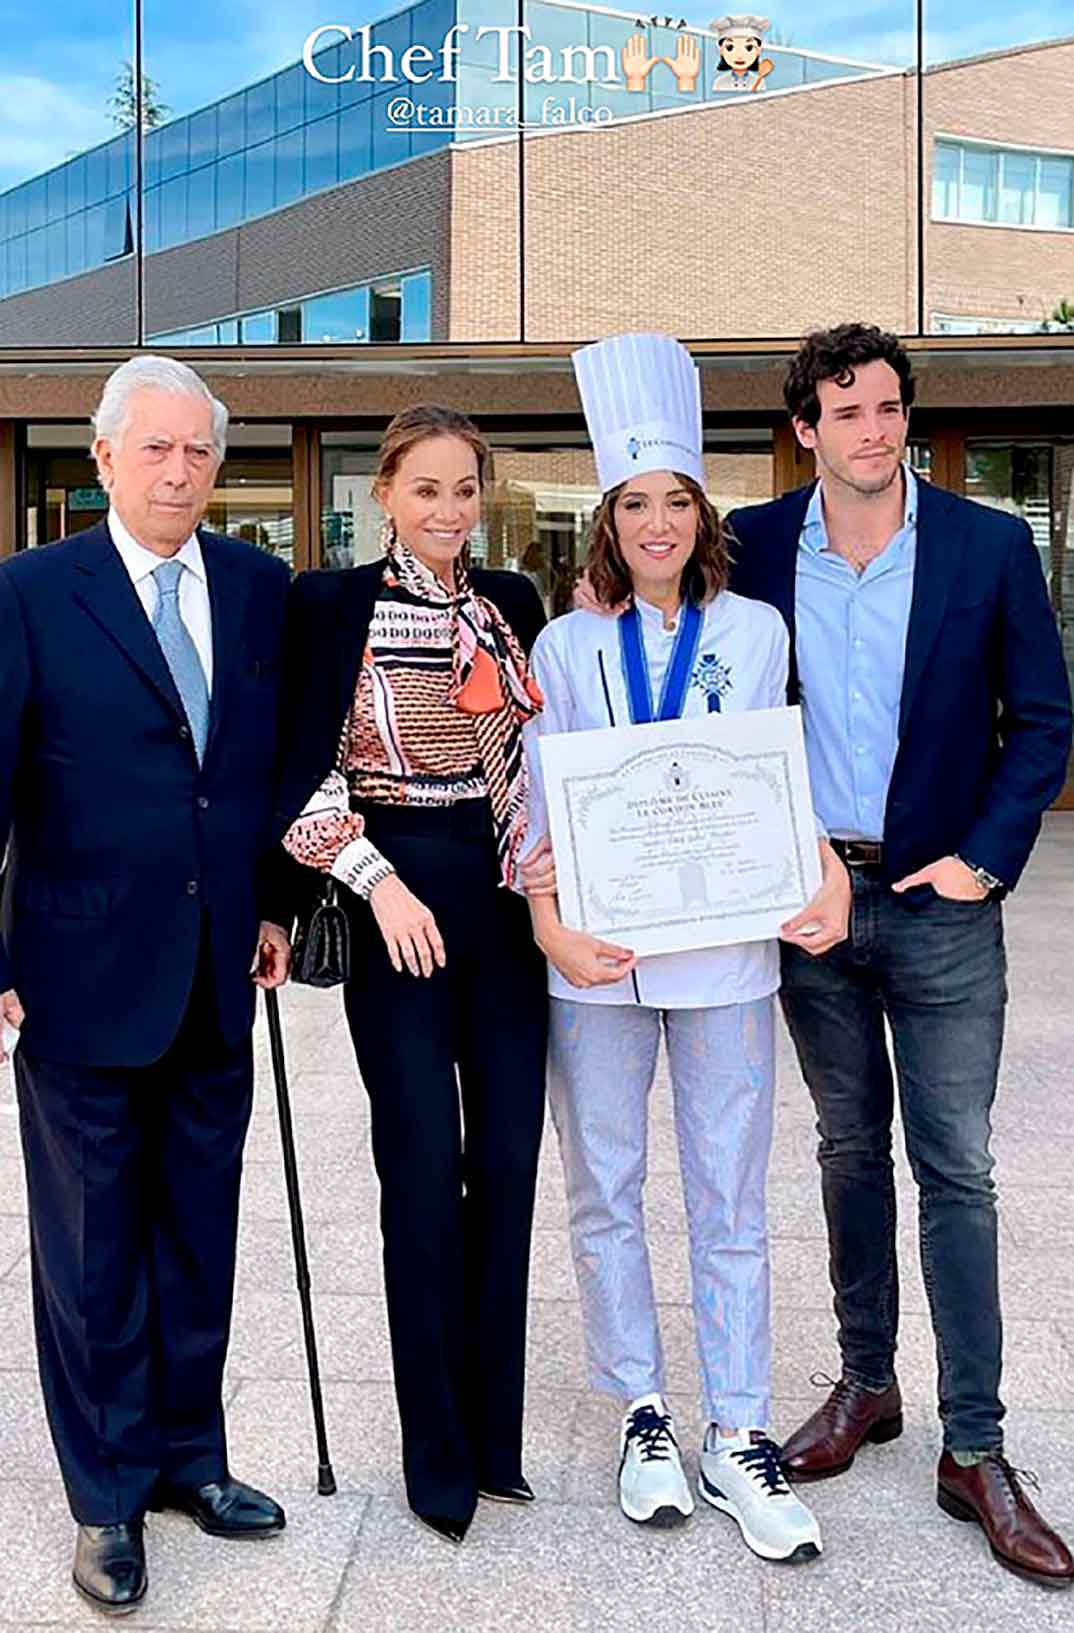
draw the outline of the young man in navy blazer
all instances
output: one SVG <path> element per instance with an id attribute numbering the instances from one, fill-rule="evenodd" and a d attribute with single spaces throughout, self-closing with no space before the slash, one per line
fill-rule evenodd
<path id="1" fill-rule="evenodd" d="M 10 837 L 0 948 L 0 1010 L 22 1032 L 14 1059 L 29 1200 L 34 1313 L 43 1398 L 77 1531 L 74 1584 L 101 1611 L 131 1610 L 147 1589 L 142 1520 L 147 1508 L 176 1507 L 217 1537 L 270 1536 L 285 1525 L 281 1507 L 228 1473 L 220 1388 L 231 1312 L 241 1154 L 251 1105 L 254 983 L 271 987 L 285 980 L 290 948 L 258 881 L 258 860 L 269 844 L 275 747 L 277 654 L 289 574 L 281 561 L 199 527 L 224 453 L 228 412 L 185 364 L 148 356 L 125 363 L 107 381 L 95 421 L 94 453 L 110 506 L 107 522 L 0 565 L 0 845 Z"/>
<path id="2" fill-rule="evenodd" d="M 784 394 L 797 437 L 816 456 L 817 484 L 733 515 L 734 590 L 778 606 L 791 630 L 791 702 L 800 702 L 816 810 L 852 874 L 853 902 L 849 939 L 818 958 L 797 938 L 783 947 L 782 1005 L 818 1115 L 820 1164 L 843 1374 L 825 1402 L 782 1448 L 791 1480 L 818 1480 L 847 1470 L 863 1441 L 888 1442 L 902 1431 L 902 1406 L 894 1369 L 898 1308 L 891 1131 L 896 1084 L 910 1163 L 918 1186 L 922 1263 L 938 1353 L 943 1449 L 938 1472 L 938 1502 L 951 1516 L 979 1523 L 998 1561 L 1020 1575 L 1056 1587 L 1074 1582 L 1072 1554 L 1031 1505 L 1002 1451 L 1001 1335 L 990 1129 L 1007 998 L 1000 898 L 1017 884 L 1039 831 L 1042 813 L 1062 788 L 1071 742 L 1070 694 L 1055 623 L 1030 531 L 1023 520 L 939 490 L 915 476 L 904 459 L 913 386 L 909 357 L 895 337 L 861 324 L 808 335 L 790 368 Z"/>

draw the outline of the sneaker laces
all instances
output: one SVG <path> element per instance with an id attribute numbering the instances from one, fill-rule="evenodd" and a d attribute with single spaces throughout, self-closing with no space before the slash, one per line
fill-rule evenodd
<path id="1" fill-rule="evenodd" d="M 639 1447 L 639 1455 L 642 1461 L 670 1460 L 667 1445 L 668 1440 L 677 1450 L 677 1443 L 671 1428 L 671 1414 L 660 1414 L 649 1404 L 636 1409 L 630 1414 L 627 1424 L 625 1439 L 627 1444 L 635 1440 Z"/>
<path id="2" fill-rule="evenodd" d="M 761 1485 L 766 1496 L 779 1497 L 791 1495 L 782 1470 L 779 1447 L 767 1436 L 757 1431 L 751 1431 L 751 1445 L 747 1448 L 734 1450 L 729 1455 L 731 1459 L 737 1462 Z"/>

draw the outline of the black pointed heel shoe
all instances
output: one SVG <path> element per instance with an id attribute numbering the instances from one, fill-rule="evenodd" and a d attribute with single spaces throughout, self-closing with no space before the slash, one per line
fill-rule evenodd
<path id="1" fill-rule="evenodd" d="M 492 1501 L 522 1505 L 527 1505 L 535 1501 L 535 1493 L 523 1477 L 517 1485 L 505 1486 L 490 1484 L 480 1484 L 478 1491 L 479 1497 Z"/>

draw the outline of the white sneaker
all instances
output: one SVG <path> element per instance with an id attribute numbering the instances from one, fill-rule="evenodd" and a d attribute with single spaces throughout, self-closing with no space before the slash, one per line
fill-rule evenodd
<path id="1" fill-rule="evenodd" d="M 623 1420 L 619 1482 L 620 1505 L 626 1516 L 637 1523 L 649 1523 L 662 1527 L 678 1524 L 694 1512 L 694 1500 L 683 1471 L 671 1417 L 657 1392 L 633 1401 Z"/>
<path id="2" fill-rule="evenodd" d="M 699 1492 L 705 1501 L 735 1519 L 749 1548 L 764 1559 L 798 1564 L 819 1556 L 823 1549 L 817 1520 L 788 1485 L 780 1467 L 778 1447 L 760 1430 L 742 1430 L 735 1436 L 721 1436 L 714 1426 L 709 1426 L 700 1456 Z"/>

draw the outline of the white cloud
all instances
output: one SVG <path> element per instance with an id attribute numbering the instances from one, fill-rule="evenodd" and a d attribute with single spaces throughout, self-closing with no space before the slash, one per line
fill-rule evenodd
<path id="1" fill-rule="evenodd" d="M 0 74 L 0 188 L 6 189 L 56 165 L 68 157 L 109 138 L 117 132 L 100 101 L 89 101 L 77 92 L 39 76 Z"/>

